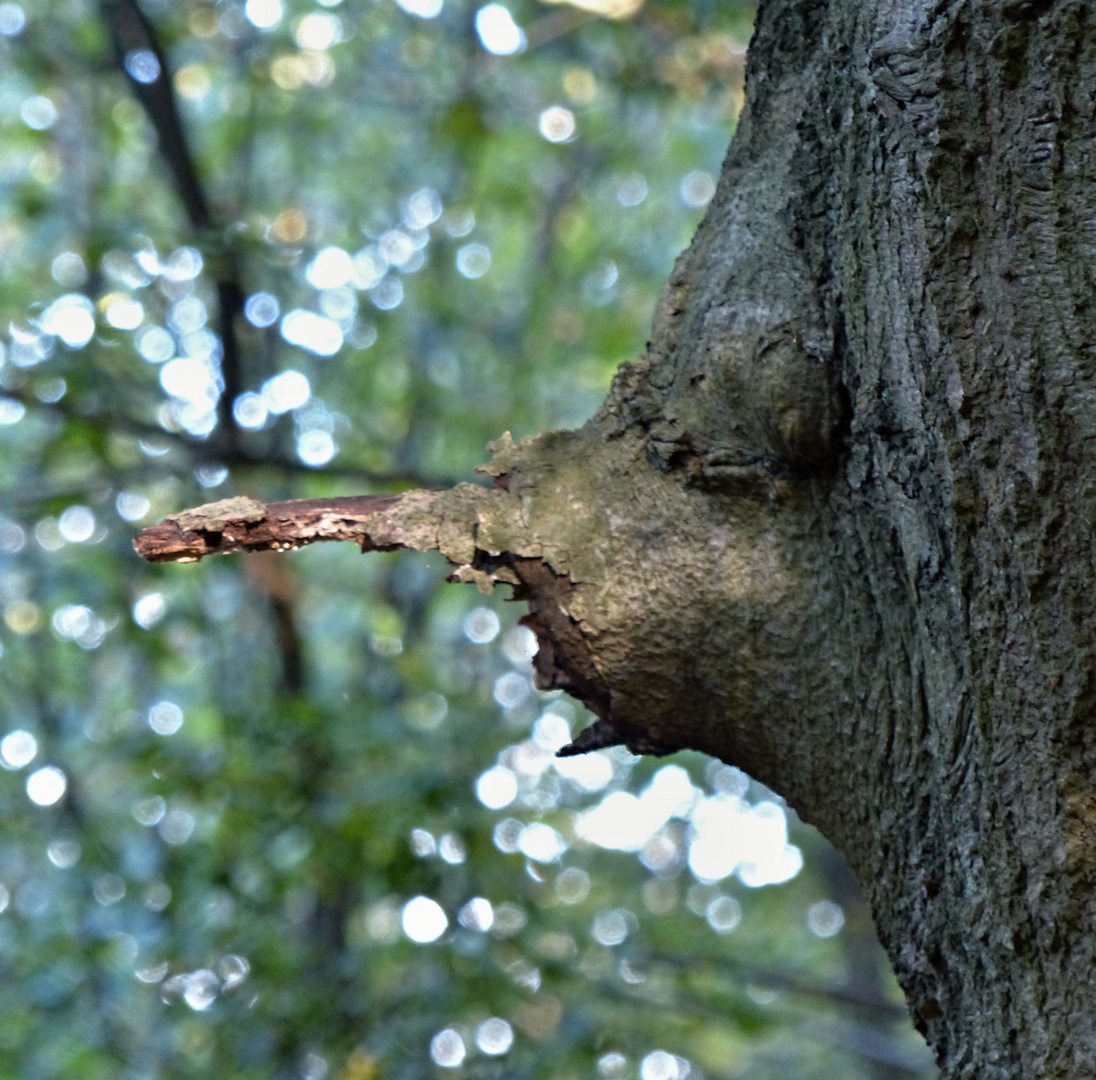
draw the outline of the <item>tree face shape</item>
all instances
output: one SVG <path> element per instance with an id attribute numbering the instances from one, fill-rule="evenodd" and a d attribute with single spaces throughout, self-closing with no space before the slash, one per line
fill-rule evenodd
<path id="1" fill-rule="evenodd" d="M 582 1075 L 724 1072 L 725 1045 L 796 1045 L 805 1071 L 819 1067 L 790 994 L 890 1023 L 899 998 L 869 970 L 854 995 L 812 983 L 863 952 L 872 931 L 863 903 L 810 860 L 789 888 L 760 888 L 795 876 L 807 832 L 739 771 L 685 754 L 672 764 L 636 758 L 620 746 L 560 762 L 550 756 L 589 721 L 573 702 L 532 690 L 528 637 L 472 591 L 427 586 L 441 560 L 328 549 L 289 559 L 280 554 L 321 537 L 446 549 L 458 579 L 527 596 L 543 684 L 565 686 L 606 717 L 588 739 L 658 754 L 684 740 L 763 760 L 747 732 L 753 638 L 779 624 L 761 592 L 797 593 L 803 574 L 781 561 L 780 459 L 805 473 L 816 458 L 795 430 L 757 406 L 723 437 L 724 400 L 757 387 L 740 355 L 828 357 L 825 338 L 790 329 L 790 304 L 769 287 L 761 305 L 742 290 L 707 317 L 723 329 L 665 385 L 623 372 L 654 410 L 612 413 L 605 438 L 556 437 L 508 454 L 501 490 L 391 497 L 324 499 L 331 491 L 435 489 L 469 476 L 498 431 L 579 426 L 595 412 L 615 366 L 642 350 L 658 286 L 710 196 L 737 106 L 751 10 L 661 2 L 613 24 L 564 8 L 508 5 L 528 37 L 525 54 L 485 56 L 463 3 L 345 5 L 307 11 L 308 1 L 100 4 L 0 4 L 0 70 L 5 178 L 0 195 L 0 426 L 5 462 L 0 528 L 1 743 L 0 935 L 10 976 L 0 987 L 0 1045 L 12 1071 L 127 1072 L 203 1078 L 212 1070 L 350 1077 L 429 1072 L 433 1063 Z M 241 544 L 268 554 L 177 569 L 134 564 L 128 534 L 171 510 L 212 500 L 200 513 L 171 513 L 182 558 Z M 822 894 L 842 903 L 848 930 L 824 942 L 803 920 Z M 721 661 L 740 666 L 741 684 L 717 678 Z M 682 1009 L 644 1002 L 673 988 Z M 678 345 L 703 336 L 684 318 Z M 787 665 L 769 680 L 787 697 Z"/>
<path id="2" fill-rule="evenodd" d="M 1084 4 L 929 6 L 774 0 L 760 11 L 743 120 L 704 223 L 662 297 L 646 357 L 622 371 L 600 415 L 579 433 L 499 448 L 491 471 L 506 481 L 501 493 L 440 495 L 421 527 L 469 581 L 512 580 L 533 598 L 533 625 L 553 652 L 540 665 L 594 704 L 604 724 L 575 749 L 617 739 L 651 752 L 688 744 L 742 764 L 777 788 L 842 846 L 873 898 L 879 928 L 917 1020 L 948 1077 L 1090 1077 L 1096 1057 L 1093 987 L 1096 864 L 1088 838 L 1096 764 L 1090 734 L 1096 622 L 1091 547 L 1092 495 L 1091 228 L 1095 207 L 1090 159 L 1096 38 Z M 523 560 L 538 560 L 553 577 L 522 574 Z M 403 527 L 386 523 L 377 534 L 385 544 Z M 984 981 L 993 982 L 993 1007 L 983 1005 Z"/>

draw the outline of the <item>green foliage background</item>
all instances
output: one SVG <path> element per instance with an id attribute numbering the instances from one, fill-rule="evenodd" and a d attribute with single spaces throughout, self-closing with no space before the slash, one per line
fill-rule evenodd
<path id="1" fill-rule="evenodd" d="M 638 852 L 608 850 L 578 835 L 575 817 L 616 790 L 640 793 L 667 763 L 608 753 L 611 780 L 589 791 L 550 764 L 560 716 L 575 734 L 586 720 L 576 704 L 531 689 L 526 636 L 502 598 L 442 584 L 445 568 L 430 559 L 318 547 L 293 555 L 160 567 L 142 565 L 130 548 L 133 531 L 172 510 L 241 492 L 264 500 L 391 490 L 469 479 L 490 438 L 582 423 L 595 409 L 617 365 L 642 351 L 659 285 L 696 224 L 735 122 L 752 11 L 748 3 L 652 0 L 624 19 L 524 0 L 509 9 L 527 39 L 520 54 L 490 55 L 475 32 L 476 4 L 449 0 L 429 19 L 384 0 L 285 0 L 281 19 L 261 29 L 237 0 L 147 0 L 142 9 L 116 0 L 0 3 L 0 592 L 0 735 L 29 732 L 1 745 L 0 810 L 0 1076 L 105 1078 L 643 1077 L 900 1077 L 932 1074 L 873 938 L 869 914 L 838 857 L 787 812 L 805 868 L 785 884 L 749 888 L 735 877 L 700 882 L 686 864 L 693 830 L 684 807 Z M 422 252 L 387 271 L 403 301 L 354 283 L 316 289 L 308 277 L 318 251 L 392 244 L 396 230 Z M 168 328 L 176 355 L 202 359 L 214 386 L 204 414 L 167 393 L 139 345 L 148 327 Z M 344 343 L 329 356 L 294 346 L 238 306 L 259 293 L 329 320 Z M 232 406 L 289 368 L 307 377 L 311 400 L 241 427 Z M 780 801 L 730 768 L 678 754 L 700 798 Z M 414 943 L 400 927 L 405 903 L 421 894 L 441 905 L 448 927 L 434 942 Z M 476 779 L 501 762 L 520 782 L 514 802 L 493 810 L 476 799 Z M 185 138 L 168 146 L 150 87 L 173 91 Z M 181 201 L 170 153 L 193 162 L 206 214 Z M 27 795 L 44 766 L 65 774 L 65 795 L 42 806 Z M 163 66 L 151 83 L 127 77 L 123 60 L 154 45 Z M 567 109 L 575 133 L 555 143 L 538 130 L 549 108 Z M 535 822 L 556 830 L 557 858 L 529 858 Z M 489 250 L 490 268 L 473 278 L 457 269 L 473 243 Z M 436 219 L 411 229 L 407 198 L 422 191 Z M 504 1053 L 483 1034 L 487 1019 L 504 1019 L 514 1038 Z M 96 322 L 83 341 L 63 312 L 83 303 Z"/>

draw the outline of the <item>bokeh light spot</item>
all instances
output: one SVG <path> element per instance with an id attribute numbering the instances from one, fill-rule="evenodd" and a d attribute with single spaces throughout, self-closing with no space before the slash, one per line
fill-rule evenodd
<path id="1" fill-rule="evenodd" d="M 170 887 L 162 881 L 154 881 L 145 887 L 142 899 L 142 904 L 147 910 L 155 912 L 163 911 L 171 901 L 172 895 Z"/>
<path id="2" fill-rule="evenodd" d="M 253 430 L 260 428 L 265 424 L 268 416 L 268 410 L 262 395 L 249 391 L 238 396 L 233 404 L 233 416 L 237 424 L 243 428 Z"/>
<path id="3" fill-rule="evenodd" d="M 587 792 L 594 792 L 604 789 L 613 778 L 613 765 L 608 755 L 601 751 L 563 758 L 553 758 L 552 764 L 556 772 Z"/>
<path id="4" fill-rule="evenodd" d="M 23 30 L 26 21 L 23 9 L 19 4 L 12 2 L 0 3 L 0 35 L 7 37 L 13 37 L 17 35 Z"/>
<path id="5" fill-rule="evenodd" d="M 522 822 L 513 818 L 507 818 L 496 824 L 492 834 L 494 843 L 497 849 L 504 853 L 511 854 L 518 851 L 521 834 L 524 827 Z"/>
<path id="6" fill-rule="evenodd" d="M 30 96 L 23 101 L 20 108 L 20 117 L 26 126 L 34 130 L 47 130 L 55 124 L 58 118 L 58 111 L 55 105 L 47 96 Z"/>
<path id="7" fill-rule="evenodd" d="M 166 802 L 161 796 L 156 795 L 137 801 L 132 808 L 132 813 L 136 821 L 143 826 L 150 827 L 157 825 L 163 818 L 166 812 Z"/>
<path id="8" fill-rule="evenodd" d="M 223 484 L 229 475 L 229 471 L 226 466 L 214 463 L 199 465 L 194 472 L 195 478 L 203 488 L 214 488 Z"/>
<path id="9" fill-rule="evenodd" d="M 419 895 L 413 898 L 404 905 L 401 916 L 401 926 L 406 936 L 412 941 L 422 944 L 434 942 L 448 929 L 448 919 L 440 905 L 428 897 Z"/>
<path id="10" fill-rule="evenodd" d="M 291 311 L 282 319 L 281 328 L 282 337 L 290 344 L 298 346 L 320 356 L 332 356 L 341 348 L 343 341 L 342 331 L 334 321 L 305 309 L 298 308 Z"/>
<path id="11" fill-rule="evenodd" d="M 509 9 L 501 3 L 489 3 L 478 10 L 475 19 L 475 27 L 484 49 L 495 55 L 513 55 L 524 50 L 526 43 L 525 34 L 515 22 Z"/>
<path id="12" fill-rule="evenodd" d="M 444 721 L 448 713 L 448 702 L 444 696 L 435 692 L 430 692 L 406 702 L 402 709 L 403 716 L 411 727 L 424 731 L 433 731 Z"/>
<path id="13" fill-rule="evenodd" d="M 194 296 L 189 296 L 175 303 L 170 310 L 168 317 L 168 323 L 177 333 L 186 334 L 200 329 L 207 323 L 208 315 L 204 302 Z"/>
<path id="14" fill-rule="evenodd" d="M 354 287 L 361 290 L 373 289 L 382 279 L 388 270 L 388 263 L 378 246 L 370 245 L 356 253 L 352 259 L 353 269 L 349 282 Z"/>
<path id="15" fill-rule="evenodd" d="M 529 697 L 531 691 L 529 680 L 523 676 L 514 672 L 508 672 L 499 677 L 494 684 L 493 693 L 494 698 L 498 704 L 506 708 L 518 707 Z"/>
<path id="16" fill-rule="evenodd" d="M 547 140 L 554 143 L 566 142 L 574 137 L 576 129 L 574 114 L 567 108 L 560 106 L 551 106 L 541 112 L 538 121 L 538 129 L 541 135 Z"/>
<path id="17" fill-rule="evenodd" d="M 74 288 L 81 285 L 87 280 L 87 269 L 83 259 L 77 252 L 66 251 L 56 255 L 51 264 L 51 275 L 56 282 L 64 287 Z"/>
<path id="18" fill-rule="evenodd" d="M 175 353 L 175 341 L 171 334 L 164 328 L 157 326 L 149 326 L 142 329 L 136 336 L 135 343 L 138 353 L 148 362 L 154 364 L 160 364 L 170 359 Z"/>
<path id="19" fill-rule="evenodd" d="M 23 600 L 17 600 L 7 605 L 4 610 L 4 620 L 7 626 L 15 633 L 21 635 L 29 635 L 37 632 L 41 624 L 41 612 L 38 606 L 31 601 Z"/>
<path id="20" fill-rule="evenodd" d="M 691 1070 L 687 1062 L 663 1050 L 656 1050 L 646 1055 L 641 1062 L 640 1071 L 640 1080 L 685 1080 Z"/>
<path id="21" fill-rule="evenodd" d="M 244 306 L 244 315 L 253 326 L 260 328 L 268 327 L 278 320 L 280 312 L 280 307 L 276 297 L 266 292 L 260 292 L 249 297 Z"/>
<path id="22" fill-rule="evenodd" d="M 411 239 L 403 230 L 395 229 L 385 232 L 380 238 L 377 245 L 380 253 L 388 264 L 399 267 L 406 263 L 416 249 L 413 244 Z"/>
<path id="23" fill-rule="evenodd" d="M 23 729 L 17 729 L 4 736 L 0 743 L 0 765 L 9 770 L 16 770 L 22 768 L 31 762 L 37 754 L 38 750 L 37 740 L 33 734 Z"/>
<path id="24" fill-rule="evenodd" d="M 408 228 L 415 230 L 422 230 L 437 221 L 441 216 L 443 209 L 441 199 L 437 191 L 427 187 L 420 189 L 409 196 L 401 203 L 401 219 Z"/>
<path id="25" fill-rule="evenodd" d="M 492 905 L 485 897 L 475 897 L 462 907 L 458 915 L 458 920 L 463 927 L 483 933 L 491 929 L 494 919 L 494 913 Z"/>
<path id="26" fill-rule="evenodd" d="M 244 9 L 245 17 L 257 28 L 263 30 L 271 29 L 279 23 L 283 16 L 283 8 L 281 0 L 247 0 Z"/>
<path id="27" fill-rule="evenodd" d="M 140 325 L 144 318 L 144 309 L 141 303 L 124 294 L 112 294 L 103 302 L 104 316 L 107 322 L 114 328 L 129 331 L 134 330 Z"/>
<path id="28" fill-rule="evenodd" d="M 443 861 L 450 865 L 462 865 L 467 859 L 467 849 L 462 839 L 455 833 L 450 832 L 442 835 L 438 843 L 438 854 Z"/>
<path id="29" fill-rule="evenodd" d="M 500 623 L 497 614 L 491 609 L 484 607 L 477 607 L 467 614 L 463 622 L 463 631 L 468 640 L 476 644 L 486 644 L 492 642 L 499 633 Z"/>
<path id="30" fill-rule="evenodd" d="M 295 32 L 296 43 L 303 49 L 322 52 L 341 40 L 343 30 L 341 20 L 332 14 L 321 12 L 313 12 L 306 15 L 298 22 Z"/>
<path id="31" fill-rule="evenodd" d="M 477 279 L 485 275 L 491 267 L 492 259 L 490 249 L 480 243 L 472 243 L 462 246 L 458 251 L 456 257 L 456 266 L 461 275 L 469 279 Z"/>
<path id="32" fill-rule="evenodd" d="M 289 209 L 279 213 L 275 219 L 271 228 L 272 233 L 276 239 L 282 242 L 291 244 L 300 242 L 307 235 L 308 227 L 308 220 L 304 213 L 296 209 Z"/>
<path id="33" fill-rule="evenodd" d="M 588 896 L 591 886 L 590 876 L 585 871 L 576 867 L 571 867 L 564 870 L 556 877 L 553 888 L 556 895 L 562 903 L 570 905 L 580 903 Z"/>
<path id="34" fill-rule="evenodd" d="M 688 173 L 681 181 L 679 187 L 680 197 L 687 207 L 699 209 L 707 205 L 711 200 L 715 191 L 715 181 L 709 173 L 699 170 Z"/>
<path id="35" fill-rule="evenodd" d="M 162 273 L 168 280 L 179 282 L 192 280 L 200 274 L 204 265 L 202 256 L 199 250 L 190 246 L 182 246 L 172 253 L 162 267 Z"/>
<path id="36" fill-rule="evenodd" d="M 135 49 L 126 53 L 124 60 L 125 69 L 132 79 L 142 84 L 152 84 L 160 77 L 161 66 L 157 56 L 150 49 Z"/>
<path id="37" fill-rule="evenodd" d="M 421 19 L 433 19 L 441 12 L 443 5 L 443 0 L 396 0 L 397 5 L 407 13 Z"/>
<path id="38" fill-rule="evenodd" d="M 26 782 L 26 792 L 31 801 L 37 805 L 45 807 L 55 805 L 63 796 L 67 788 L 67 778 L 62 770 L 54 766 L 47 766 L 37 770 L 29 775 Z"/>
<path id="39" fill-rule="evenodd" d="M 220 982 L 215 973 L 207 969 L 200 969 L 189 974 L 186 978 L 185 988 L 183 992 L 183 999 L 190 1008 L 196 1011 L 204 1011 L 212 1005 L 218 994 L 220 987 Z"/>
<path id="40" fill-rule="evenodd" d="M 503 902 L 495 907 L 494 912 L 495 917 L 491 930 L 496 937 L 507 938 L 516 935 L 526 926 L 528 919 L 526 912 L 519 905 L 509 902 Z"/>
<path id="41" fill-rule="evenodd" d="M 372 290 L 370 294 L 371 301 L 378 309 L 386 311 L 396 309 L 402 302 L 404 295 L 403 283 L 396 277 L 389 275 L 381 280 Z"/>
<path id="42" fill-rule="evenodd" d="M 629 931 L 627 914 L 620 910 L 610 910 L 601 912 L 595 917 L 591 929 L 591 936 L 600 944 L 608 947 L 612 947 L 620 944 L 627 938 Z"/>
<path id="43" fill-rule="evenodd" d="M 571 102 L 578 105 L 587 105 L 591 103 L 597 94 L 597 81 L 592 71 L 584 65 L 572 65 L 564 72 L 563 83 L 564 90 Z"/>
<path id="44" fill-rule="evenodd" d="M 196 824 L 193 814 L 183 808 L 174 808 L 167 811 L 159 823 L 159 833 L 162 839 L 171 846 L 180 846 L 186 843 L 192 834 Z"/>
<path id="45" fill-rule="evenodd" d="M 527 857 L 537 862 L 546 863 L 557 861 L 569 848 L 567 842 L 557 830 L 542 822 L 534 822 L 523 828 L 518 841 L 519 850 Z"/>
<path id="46" fill-rule="evenodd" d="M 210 75 L 206 67 L 200 64 L 187 64 L 178 70 L 174 77 L 174 86 L 177 93 L 183 98 L 190 101 L 199 102 L 209 93 L 212 85 Z"/>
<path id="47" fill-rule="evenodd" d="M 73 505 L 63 511 L 58 520 L 58 527 L 61 537 L 68 543 L 80 543 L 85 542 L 93 536 L 96 524 L 94 514 L 88 507 L 80 505 Z"/>
<path id="48" fill-rule="evenodd" d="M 819 938 L 829 938 L 835 936 L 843 928 L 845 921 L 844 913 L 841 907 L 832 901 L 824 900 L 814 904 L 808 909 L 807 920 L 808 929 Z"/>
<path id="49" fill-rule="evenodd" d="M 712 929 L 721 934 L 727 934 L 736 929 L 742 920 L 742 908 L 738 900 L 731 896 L 721 895 L 712 899 L 706 908 L 706 918 Z"/>
<path id="50" fill-rule="evenodd" d="M 513 1031 L 511 1025 L 501 1018 L 494 1017 L 485 1021 L 477 1028 L 476 1037 L 476 1045 L 483 1053 L 493 1056 L 503 1055 L 509 1051 L 514 1041 Z"/>
<path id="51" fill-rule="evenodd" d="M 529 627 L 519 625 L 508 630 L 503 639 L 502 646 L 503 653 L 511 663 L 519 667 L 527 665 L 531 662 L 537 651 L 538 647 L 536 636 Z"/>
<path id="52" fill-rule="evenodd" d="M 82 605 L 64 605 L 56 610 L 51 620 L 51 625 L 56 635 L 62 639 L 75 641 L 83 647 L 89 649 L 99 647 L 106 633 L 106 625 L 89 607 Z"/>
<path id="53" fill-rule="evenodd" d="M 167 607 L 163 593 L 153 592 L 140 597 L 133 605 L 132 616 L 135 623 L 142 628 L 148 630 L 156 626 L 163 618 L 166 613 Z"/>
<path id="54" fill-rule="evenodd" d="M 311 395 L 311 388 L 308 378 L 298 370 L 288 369 L 269 379 L 263 384 L 261 394 L 263 403 L 269 412 L 276 415 L 298 408 L 306 403 Z"/>
<path id="55" fill-rule="evenodd" d="M 76 865 L 81 856 L 81 845 L 77 840 L 70 838 L 61 838 L 50 842 L 47 848 L 47 856 L 52 865 L 60 869 L 67 869 Z"/>
<path id="56" fill-rule="evenodd" d="M 126 893 L 126 886 L 122 878 L 115 874 L 106 874 L 97 878 L 92 886 L 94 898 L 101 906 L 110 906 L 122 900 Z"/>
<path id="57" fill-rule="evenodd" d="M 26 415 L 26 408 L 23 403 L 15 399 L 0 396 L 0 425 L 9 426 L 19 422 Z"/>
<path id="58" fill-rule="evenodd" d="M 445 1068 L 456 1068 L 462 1064 L 466 1055 L 466 1049 L 461 1035 L 455 1030 L 450 1027 L 437 1033 L 430 1042 L 430 1056 L 436 1064 Z"/>
<path id="59" fill-rule="evenodd" d="M 297 455 L 304 464 L 314 468 L 321 467 L 330 461 L 336 454 L 337 448 L 331 436 L 328 432 L 318 429 L 302 432 L 297 441 Z"/>
<path id="60" fill-rule="evenodd" d="M 495 810 L 504 808 L 516 799 L 518 788 L 516 776 L 509 768 L 499 765 L 486 771 L 476 780 L 475 791 L 478 799 L 486 808 Z"/>
<path id="61" fill-rule="evenodd" d="M 86 345 L 95 333 L 94 307 L 90 300 L 81 294 L 74 293 L 62 296 L 49 305 L 42 314 L 40 324 L 44 332 L 58 338 L 70 349 L 79 349 Z"/>
<path id="62" fill-rule="evenodd" d="M 330 246 L 319 251 L 308 266 L 305 272 L 306 279 L 314 288 L 321 289 L 337 288 L 346 284 L 350 279 L 354 269 L 350 254 L 340 247 Z"/>
<path id="63" fill-rule="evenodd" d="M 141 521 L 149 512 L 151 507 L 149 499 L 142 494 L 128 491 L 121 491 L 115 499 L 115 508 L 120 517 L 129 522 Z"/>
<path id="64" fill-rule="evenodd" d="M 426 829 L 416 828 L 411 831 L 410 840 L 411 849 L 417 857 L 422 858 L 429 857 L 436 853 L 437 846 L 434 836 Z"/>
<path id="65" fill-rule="evenodd" d="M 618 1080 L 625 1075 L 628 1059 L 623 1055 L 617 1052 L 611 1052 L 599 1058 L 597 1063 L 598 1073 L 605 1080 Z"/>
<path id="66" fill-rule="evenodd" d="M 148 716 L 148 725 L 157 734 L 167 736 L 177 733 L 183 725 L 184 715 L 178 705 L 170 701 L 162 701 L 155 704 L 150 708 Z"/>

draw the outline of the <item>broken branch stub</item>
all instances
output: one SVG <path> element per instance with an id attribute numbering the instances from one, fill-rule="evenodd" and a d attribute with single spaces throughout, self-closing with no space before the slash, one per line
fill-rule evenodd
<path id="1" fill-rule="evenodd" d="M 456 566 L 450 580 L 474 583 L 487 594 L 497 582 L 514 585 L 516 598 L 530 601 L 531 612 L 522 621 L 534 631 L 540 648 L 535 662 L 536 680 L 541 689 L 563 688 L 589 705 L 601 717 L 608 712 L 608 696 L 574 619 L 568 614 L 567 601 L 574 589 L 570 579 L 557 574 L 542 558 L 517 556 L 501 549 L 484 551 L 476 546 L 477 535 L 511 536 L 513 548 L 528 552 L 539 545 L 520 542 L 519 501 L 501 485 L 494 491 L 468 484 L 440 492 L 414 491 L 392 496 L 366 496 L 292 500 L 265 504 L 247 497 L 235 497 L 168 515 L 160 525 L 142 531 L 133 542 L 140 556 L 152 562 L 195 562 L 208 555 L 264 551 L 290 551 L 318 541 L 351 541 L 366 551 L 390 551 L 402 548 L 440 552 Z"/>
<path id="2" fill-rule="evenodd" d="M 133 541 L 138 554 L 150 561 L 195 562 L 208 555 L 248 551 L 290 551 L 318 541 L 351 541 L 366 551 L 399 549 L 438 550 L 453 556 L 472 553 L 471 545 L 459 543 L 459 529 L 453 529 L 473 508 L 477 487 L 461 485 L 449 492 L 414 491 L 392 496 L 359 496 L 293 500 L 265 503 L 246 497 L 231 498 L 168 515 L 160 525 L 142 531 Z"/>
<path id="3" fill-rule="evenodd" d="M 534 666 L 539 688 L 567 690 L 600 718 L 595 730 L 577 737 L 566 754 L 622 743 L 637 753 L 662 754 L 691 747 L 740 764 L 757 776 L 769 775 L 785 746 L 768 738 L 772 716 L 801 710 L 803 645 L 813 592 L 812 574 L 788 553 L 814 531 L 800 487 L 775 480 L 734 495 L 693 487 L 677 473 L 650 467 L 647 438 L 638 425 L 621 429 L 612 417 L 599 417 L 577 432 L 549 432 L 516 445 L 507 434 L 490 447 L 494 459 L 480 471 L 497 479 L 493 489 L 463 483 L 449 490 L 264 504 L 239 497 L 176 514 L 136 538 L 137 551 L 152 561 L 195 561 L 211 553 L 292 549 L 323 540 L 349 540 L 364 549 L 438 551 L 454 565 L 451 580 L 474 583 L 485 593 L 503 581 L 530 607 L 524 620 L 539 640 Z"/>
<path id="4" fill-rule="evenodd" d="M 367 536 L 362 524 L 391 504 L 391 498 L 367 496 L 318 500 L 295 500 L 265 504 L 249 498 L 239 497 L 208 504 L 167 516 L 160 525 L 142 531 L 134 540 L 134 547 L 144 559 L 154 562 L 193 562 L 212 554 L 223 554 L 240 551 L 291 550 L 319 540 L 351 540 L 365 544 Z"/>

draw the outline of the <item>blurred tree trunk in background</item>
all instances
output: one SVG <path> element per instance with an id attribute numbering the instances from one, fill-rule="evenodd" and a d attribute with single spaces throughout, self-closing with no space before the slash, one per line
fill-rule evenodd
<path id="1" fill-rule="evenodd" d="M 571 690 L 602 718 L 572 749 L 622 742 L 641 752 L 697 748 L 740 766 L 781 793 L 844 851 L 864 887 L 914 1017 L 947 1077 L 1091 1077 L 1096 1071 L 1096 740 L 1092 736 L 1096 577 L 1091 523 L 1096 512 L 1096 319 L 1094 315 L 1096 22 L 1086 3 L 916 0 L 773 0 L 762 4 L 748 66 L 746 105 L 710 210 L 662 295 L 647 356 L 622 369 L 602 410 L 582 431 L 495 444 L 496 490 L 472 489 L 387 506 L 364 532 L 370 544 L 440 547 L 465 580 L 512 582 L 530 600 L 542 681 Z"/>

